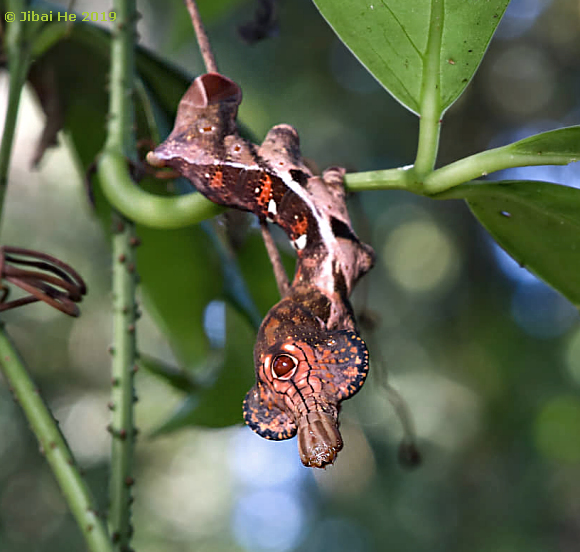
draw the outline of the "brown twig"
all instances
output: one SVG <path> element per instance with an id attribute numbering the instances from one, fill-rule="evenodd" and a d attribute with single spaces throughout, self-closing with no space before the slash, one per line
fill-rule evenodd
<path id="1" fill-rule="evenodd" d="M 289 283 L 287 275 L 283 266 L 279 252 L 273 239 L 266 221 L 260 221 L 260 225 L 262 233 L 263 240 L 271 262 L 279 291 L 282 298 L 287 294 L 289 287 Z"/>
<path id="2" fill-rule="evenodd" d="M 72 267 L 53 257 L 41 252 L 16 247 L 2 246 L 0 250 L 0 275 L 3 281 L 10 282 L 29 293 L 31 295 L 7 302 L 8 289 L 2 285 L 3 294 L 0 298 L 0 312 L 42 300 L 63 313 L 77 317 L 80 313 L 76 303 L 82 301 L 82 296 L 86 294 L 86 285 L 83 279 Z M 33 267 L 39 270 L 26 270 L 10 265 L 12 264 Z"/>
<path id="3" fill-rule="evenodd" d="M 199 47 L 206 69 L 207 73 L 219 73 L 216 61 L 212 51 L 210 43 L 202 21 L 195 0 L 185 0 L 185 3 L 189 12 L 196 35 Z"/>

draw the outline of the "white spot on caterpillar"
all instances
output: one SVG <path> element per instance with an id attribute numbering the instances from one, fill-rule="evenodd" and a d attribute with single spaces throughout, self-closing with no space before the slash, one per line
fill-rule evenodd
<path id="1" fill-rule="evenodd" d="M 209 179 L 210 178 L 210 174 L 209 173 L 205 173 L 204 177 Z"/>
<path id="2" fill-rule="evenodd" d="M 268 213 L 272 214 L 274 217 L 277 213 L 277 207 L 276 202 L 272 199 L 270 199 L 268 206 Z"/>
<path id="3" fill-rule="evenodd" d="M 258 194 L 260 193 L 260 187 L 256 187 L 254 191 L 257 195 Z"/>
<path id="4" fill-rule="evenodd" d="M 295 240 L 294 239 L 294 244 L 297 250 L 301 250 L 304 249 L 307 243 L 307 234 L 303 234 L 300 236 Z"/>
<path id="5" fill-rule="evenodd" d="M 298 182 L 294 181 L 290 174 L 282 171 L 279 176 L 288 187 L 291 190 L 303 200 L 306 204 L 317 223 L 323 241 L 327 244 L 331 244 L 337 241 L 333 233 L 329 221 L 323 216 L 322 216 L 314 202 L 311 194 L 301 186 Z"/>

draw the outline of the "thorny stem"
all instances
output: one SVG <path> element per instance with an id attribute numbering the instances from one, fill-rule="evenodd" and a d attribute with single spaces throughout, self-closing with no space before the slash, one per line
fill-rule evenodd
<path id="1" fill-rule="evenodd" d="M 105 149 L 119 151 L 132 159 L 136 156 L 134 132 L 134 119 L 133 100 L 135 92 L 135 59 L 136 23 L 137 15 L 135 5 L 135 0 L 115 0 L 113 8 L 117 14 L 116 26 L 112 32 L 111 47 L 110 92 L 109 114 Z"/>
<path id="2" fill-rule="evenodd" d="M 210 42 L 201 19 L 197 5 L 195 0 L 185 0 L 186 5 L 189 12 L 196 35 L 199 47 L 207 72 L 219 73 L 216 60 L 211 48 Z"/>
<path id="3" fill-rule="evenodd" d="M 93 499 L 88 488 L 82 479 L 71 453 L 64 440 L 53 417 L 39 394 L 38 390 L 29 376 L 23 360 L 5 331 L 0 323 L 0 367 L 13 392 L 15 398 L 22 408 L 40 445 L 42 451 L 53 472 L 91 552 L 113 552 L 104 521 L 97 514 Z"/>
<path id="4" fill-rule="evenodd" d="M 118 216 L 113 240 L 113 288 L 114 334 L 112 350 L 112 387 L 110 407 L 112 411 L 110 430 L 112 437 L 109 525 L 115 547 L 119 550 L 127 549 L 131 538 L 132 529 L 130 523 L 131 505 L 131 488 L 133 484 L 133 456 L 135 435 L 134 422 L 134 388 L 133 384 L 136 362 L 136 330 L 137 306 L 135 298 L 137 277 L 135 247 L 138 243 L 133 224 L 122 220 Z"/>
<path id="5" fill-rule="evenodd" d="M 132 137 L 126 135 L 132 127 L 133 119 L 132 109 L 128 109 L 127 104 L 132 105 L 133 83 L 133 73 L 130 75 L 123 70 L 129 62 L 134 66 L 132 49 L 124 41 L 123 37 L 134 36 L 134 22 L 130 21 L 131 31 L 122 26 L 118 13 L 118 29 L 113 38 L 112 50 L 111 99 L 109 134 L 105 150 L 101 156 L 98 164 L 102 190 L 110 203 L 125 216 L 133 221 L 150 227 L 171 229 L 180 228 L 201 222 L 218 214 L 223 209 L 199 194 L 189 194 L 176 197 L 159 197 L 135 186 L 126 168 L 125 156 L 133 154 L 125 149 L 128 144 L 134 145 Z M 190 14 L 207 71 L 217 72 L 218 68 L 196 5 L 193 0 L 185 0 Z M 127 57 L 131 50 L 131 60 Z M 129 81 L 129 88 L 125 87 Z"/>
<path id="6" fill-rule="evenodd" d="M 111 407 L 112 419 L 110 430 L 112 437 L 109 525 L 115 549 L 121 551 L 128 550 L 132 534 L 131 519 L 131 488 L 134 482 L 133 473 L 133 452 L 136 431 L 134 427 L 134 392 L 133 381 L 136 358 L 136 331 L 137 307 L 135 298 L 136 288 L 136 261 L 135 248 L 138 244 L 134 229 L 134 224 L 114 214 L 113 255 L 113 306 L 112 389 Z M 125 158 L 124 166 L 117 168 L 123 179 L 130 180 L 127 159 L 136 160 L 133 101 L 135 81 L 135 51 L 137 14 L 134 0 L 115 0 L 113 9 L 117 12 L 116 26 L 112 34 L 109 119 L 105 158 L 111 155 L 118 159 Z M 100 164 L 99 173 L 103 181 L 114 175 L 103 170 Z M 108 181 L 106 185 L 114 187 L 116 183 Z"/>

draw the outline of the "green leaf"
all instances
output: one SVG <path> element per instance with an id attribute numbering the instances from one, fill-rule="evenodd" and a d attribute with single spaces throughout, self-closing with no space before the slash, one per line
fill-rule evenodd
<path id="1" fill-rule="evenodd" d="M 213 221 L 202 223 L 202 226 L 208 227 L 208 233 L 212 239 L 212 243 L 219 257 L 222 268 L 224 279 L 224 294 L 226 299 L 241 313 L 245 315 L 252 326 L 257 330 L 261 322 L 261 316 L 255 303 L 247 283 L 240 268 L 239 261 L 237 253 L 232 246 L 226 232 L 218 224 Z M 229 224 L 236 224 L 236 220 L 230 217 Z M 247 249 L 245 243 L 243 249 Z"/>
<path id="2" fill-rule="evenodd" d="M 444 199 L 465 199 L 474 214 L 500 245 L 522 266 L 530 270 L 568 298 L 575 306 L 580 306 L 580 189 L 536 181 L 501 181 L 492 183 L 461 185 L 436 197 Z"/>
<path id="3" fill-rule="evenodd" d="M 208 341 L 203 328 L 203 316 L 207 304 L 222 293 L 222 280 L 218 263 L 207 234 L 198 226 L 175 230 L 158 230 L 138 225 L 137 231 L 142 241 L 137 253 L 138 270 L 140 274 L 145 305 L 159 327 L 163 332 L 179 362 L 186 366 L 195 366 L 205 358 L 209 350 Z"/>
<path id="4" fill-rule="evenodd" d="M 245 395 L 254 382 L 253 353 L 253 347 L 255 339 L 255 333 L 246 319 L 232 308 L 226 307 L 226 335 L 225 358 L 222 367 L 218 370 L 214 381 L 207 383 L 206 388 L 203 392 L 190 394 L 167 421 L 163 422 L 159 428 L 154 431 L 154 435 L 165 434 L 192 425 L 211 427 L 225 427 L 243 422 L 242 405 Z"/>
<path id="5" fill-rule="evenodd" d="M 280 296 L 273 273 L 272 266 L 260 234 L 257 232 L 248 236 L 243 245 L 237 252 L 237 260 L 260 313 L 264 316 L 274 304 L 280 300 Z M 296 260 L 295 256 L 280 248 L 280 255 L 287 274 L 293 274 Z"/>
<path id="6" fill-rule="evenodd" d="M 560 156 L 562 164 L 578 161 L 580 158 L 580 126 L 572 126 L 542 133 L 532 136 L 509 145 L 504 148 L 507 152 L 515 154 L 524 154 L 538 156 L 543 158 L 550 157 L 550 164 L 555 164 Z"/>
<path id="7" fill-rule="evenodd" d="M 441 19 L 430 15 L 442 6 L 442 18 L 443 24 L 440 53 L 437 66 L 430 68 L 440 74 L 440 107 L 442 112 L 454 102 L 466 87 L 480 63 L 496 28 L 510 0 L 313 0 L 321 13 L 340 38 L 359 60 L 388 91 L 407 108 L 416 113 L 420 112 L 423 85 L 427 61 L 431 62 L 427 48 L 430 26 L 440 24 Z"/>

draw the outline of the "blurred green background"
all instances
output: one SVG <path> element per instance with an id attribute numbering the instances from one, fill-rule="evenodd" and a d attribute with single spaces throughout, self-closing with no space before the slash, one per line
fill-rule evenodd
<path id="1" fill-rule="evenodd" d="M 184 395 L 143 370 L 137 375 L 139 437 L 135 472 L 134 549 L 141 551 L 400 551 L 545 552 L 578 550 L 580 539 L 580 330 L 576 308 L 515 263 L 493 244 L 462 202 L 437 202 L 400 192 L 359 193 L 349 204 L 356 229 L 378 254 L 377 264 L 354 296 L 355 309 L 372 311 L 376 326 L 368 338 L 374 373 L 360 394 L 344 405 L 341 422 L 346 445 L 333 468 L 318 472 L 301 467 L 294 442 L 268 443 L 240 425 L 221 429 L 189 428 L 153 439 L 147 437 L 181 403 Z M 48 151 L 36 172 L 28 166 L 45 117 L 28 89 L 22 102 L 1 236 L 2 243 L 42 250 L 61 258 L 79 270 L 90 286 L 80 319 L 71 321 L 44 305 L 29 306 L 3 315 L 101 504 L 105 510 L 109 447 L 107 402 L 109 381 L 107 348 L 111 339 L 110 260 L 106 235 L 86 200 L 77 161 L 67 148 L 67 136 L 59 135 L 59 147 Z M 321 169 L 335 163 L 357 172 L 406 165 L 414 160 L 418 123 L 371 78 L 337 39 L 308 0 L 278 0 L 278 35 L 249 47 L 240 40 L 236 28 L 252 18 L 257 3 L 245 0 L 199 0 L 222 72 L 240 84 L 245 94 L 239 118 L 259 138 L 274 124 L 286 122 L 299 129 L 304 154 Z M 548 129 L 580 122 L 580 5 L 574 0 L 513 0 L 473 82 L 443 121 L 440 164 Z M 0 552 L 83 550 L 85 546 L 19 409 L 3 383 L 0 387 Z M 203 70 L 182 2 L 139 2 L 141 43 L 195 76 Z M 193 266 L 192 281 L 206 316 L 194 322 L 207 334 L 191 336 L 194 352 L 222 346 L 226 327 L 224 298 L 210 284 L 223 278 L 217 262 L 197 261 L 194 244 L 182 251 L 183 263 Z M 224 411 L 241 413 L 240 380 L 248 387 L 253 379 L 251 331 L 237 326 L 224 338 L 235 343 L 231 394 L 227 382 L 204 403 L 204 425 L 218 424 Z M 375 375 L 382 369 L 407 400 L 415 420 L 424 462 L 416 471 L 404 471 L 395 460 L 401 429 Z M 262 314 L 275 301 L 273 279 L 253 228 L 245 228 L 239 248 L 240 265 Z M 155 313 L 147 310 L 138 327 L 140 349 L 175 364 L 168 328 L 158 325 Z M 580 170 L 573 165 L 509 170 L 496 178 L 530 178 L 580 186 Z M 76 11 L 105 11 L 109 3 L 92 0 L 75 4 Z M 0 88 L 1 113 L 5 112 L 7 76 L 1 73 Z M 168 288 L 178 266 L 163 266 Z M 73 74 L 68 94 L 76 95 Z M 228 325 L 235 316 L 228 305 Z"/>

